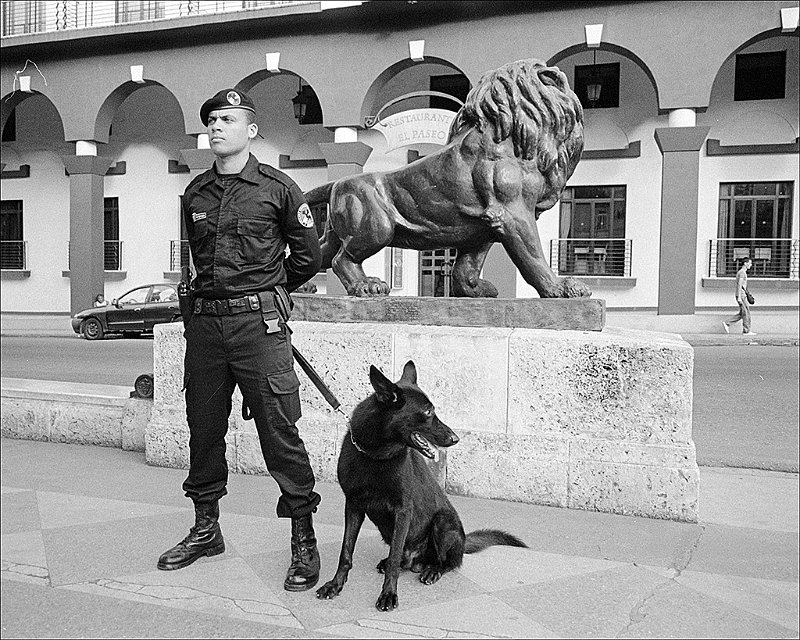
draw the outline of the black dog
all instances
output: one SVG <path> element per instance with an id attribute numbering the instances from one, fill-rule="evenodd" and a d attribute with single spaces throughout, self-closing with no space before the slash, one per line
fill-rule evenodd
<path id="1" fill-rule="evenodd" d="M 352 414 L 349 432 L 345 435 L 338 462 L 337 476 L 345 497 L 345 529 L 338 567 L 333 579 L 317 590 L 317 597 L 331 599 L 340 593 L 347 579 L 357 538 L 366 514 L 377 527 L 385 543 L 390 546 L 389 556 L 378 564 L 377 569 L 386 576 L 376 606 L 379 610 L 388 611 L 398 607 L 397 582 L 401 567 L 419 573 L 422 583 L 433 584 L 444 573 L 461 566 L 464 553 L 474 553 L 493 545 L 527 546 L 515 536 L 498 530 L 484 529 L 466 535 L 458 514 L 432 475 L 420 454 L 438 460 L 438 447 L 450 447 L 460 440 L 453 431 L 436 417 L 433 405 L 416 383 L 417 375 L 414 363 L 409 360 L 400 379 L 395 385 L 374 366 L 370 367 L 370 380 L 375 392 L 356 407 Z"/>

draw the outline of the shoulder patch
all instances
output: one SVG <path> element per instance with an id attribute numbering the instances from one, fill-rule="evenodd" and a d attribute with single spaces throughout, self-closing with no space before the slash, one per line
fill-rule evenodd
<path id="1" fill-rule="evenodd" d="M 312 228 L 314 225 L 314 220 L 310 208 L 308 204 L 304 202 L 299 208 L 297 212 L 297 217 L 298 221 L 303 227 L 308 228 Z"/>

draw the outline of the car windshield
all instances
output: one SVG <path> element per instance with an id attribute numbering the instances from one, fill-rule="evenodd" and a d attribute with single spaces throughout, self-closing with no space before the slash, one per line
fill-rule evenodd
<path id="1" fill-rule="evenodd" d="M 144 287 L 129 292 L 118 299 L 118 305 L 128 305 L 141 304 L 145 302 L 150 287 Z"/>

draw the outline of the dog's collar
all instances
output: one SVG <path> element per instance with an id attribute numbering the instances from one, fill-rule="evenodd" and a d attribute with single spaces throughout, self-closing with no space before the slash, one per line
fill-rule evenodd
<path id="1" fill-rule="evenodd" d="M 389 455 L 380 455 L 375 452 L 366 450 L 356 442 L 353 436 L 352 428 L 349 428 L 348 431 L 350 438 L 351 442 L 356 449 L 361 453 L 373 459 L 378 460 L 386 460 L 396 456 L 396 454 L 390 451 Z"/>

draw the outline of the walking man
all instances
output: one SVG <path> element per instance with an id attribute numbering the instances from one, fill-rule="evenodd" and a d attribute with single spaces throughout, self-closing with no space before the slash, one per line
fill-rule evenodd
<path id="1" fill-rule="evenodd" d="M 747 296 L 747 271 L 752 267 L 752 260 L 748 257 L 744 259 L 740 268 L 736 275 L 736 280 L 735 284 L 736 290 L 735 296 L 739 307 L 738 313 L 722 323 L 726 333 L 730 333 L 730 325 L 741 320 L 743 324 L 743 334 L 754 336 L 758 334 L 750 331 L 751 323 L 751 319 L 750 308 Z"/>
<path id="2" fill-rule="evenodd" d="M 318 582 L 320 563 L 311 516 L 320 501 L 306 449 L 295 425 L 301 414 L 298 379 L 294 371 L 290 336 L 287 325 L 288 293 L 306 283 L 320 268 L 320 250 L 313 218 L 300 189 L 288 176 L 258 161 L 250 152 L 251 142 L 258 133 L 253 100 L 241 91 L 226 88 L 205 102 L 200 111 L 201 120 L 207 127 L 211 149 L 216 157 L 213 167 L 192 180 L 182 197 L 182 212 L 196 271 L 193 283 L 192 313 L 185 326 L 184 386 L 189 430 L 190 470 L 182 488 L 195 505 L 195 523 L 186 538 L 160 556 L 157 567 L 164 570 L 182 569 L 201 557 L 217 555 L 226 550 L 219 522 L 219 501 L 227 492 L 226 436 L 234 388 L 238 384 L 246 406 L 255 422 L 266 467 L 281 489 L 276 515 L 291 519 L 291 563 L 283 586 L 294 592 L 309 589 Z"/>

